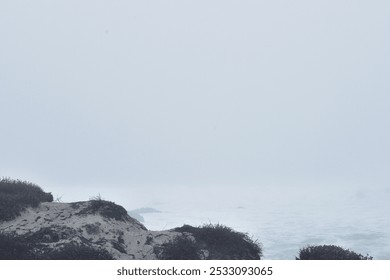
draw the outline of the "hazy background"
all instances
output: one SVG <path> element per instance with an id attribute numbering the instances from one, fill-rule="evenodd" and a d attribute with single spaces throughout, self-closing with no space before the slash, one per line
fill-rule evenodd
<path id="1" fill-rule="evenodd" d="M 330 197 L 363 197 L 374 192 L 379 200 L 390 193 L 390 141 L 390 1 L 357 1 L 302 1 L 126 1 L 122 0 L 56 1 L 28 1 L 0 0 L 0 175 L 32 181 L 65 201 L 84 200 L 97 194 L 130 208 L 183 201 L 208 201 L 203 208 L 218 201 L 243 205 L 248 198 L 264 201 L 288 201 L 295 196 L 297 203 L 313 198 L 321 201 L 323 193 Z M 372 204 L 361 209 L 378 207 L 374 196 Z"/>

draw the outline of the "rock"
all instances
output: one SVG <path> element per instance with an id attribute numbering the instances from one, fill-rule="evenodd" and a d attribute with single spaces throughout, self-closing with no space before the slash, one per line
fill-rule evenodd
<path id="1" fill-rule="evenodd" d="M 169 241 L 182 233 L 171 231 L 148 231 L 141 223 L 127 215 L 126 211 L 122 207 L 111 202 L 102 200 L 100 201 L 90 201 L 71 203 L 44 202 L 35 208 L 29 207 L 13 220 L 0 222 L 0 232 L 27 241 L 40 250 L 42 254 L 49 253 L 68 244 L 72 244 L 80 247 L 106 251 L 115 259 L 157 259 L 153 248 Z"/>

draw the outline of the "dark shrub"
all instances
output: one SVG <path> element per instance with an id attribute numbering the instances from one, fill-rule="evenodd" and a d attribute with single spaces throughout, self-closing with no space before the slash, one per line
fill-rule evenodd
<path id="1" fill-rule="evenodd" d="M 155 252 L 159 257 L 160 259 L 167 260 L 201 260 L 200 254 L 200 250 L 199 246 L 196 241 L 191 238 L 187 236 L 181 235 L 170 241 L 164 244 L 160 248 L 156 248 Z"/>
<path id="2" fill-rule="evenodd" d="M 102 200 L 91 200 L 90 203 L 90 210 L 94 213 L 100 213 L 103 217 L 115 219 L 116 220 L 125 221 L 128 217 L 127 211 L 121 206 L 116 204 L 113 202 Z"/>
<path id="3" fill-rule="evenodd" d="M 110 260 L 114 258 L 104 249 L 98 249 L 78 244 L 70 243 L 58 248 L 51 248 L 43 246 L 33 238 L 30 236 L 18 236 L 14 235 L 0 234 L 0 260 L 33 260 L 31 259 L 39 260 Z"/>
<path id="4" fill-rule="evenodd" d="M 199 227 L 194 227 L 186 225 L 175 229 L 176 232 L 189 233 L 196 239 L 193 241 L 188 237 L 179 237 L 167 244 L 162 246 L 162 250 L 161 257 L 169 257 L 172 259 L 178 259 L 191 256 L 194 259 L 199 259 L 201 255 L 206 259 L 216 259 L 227 260 L 232 259 L 251 260 L 260 259 L 262 255 L 262 249 L 259 243 L 250 239 L 248 235 L 244 233 L 237 232 L 230 228 L 219 224 L 215 225 L 210 224 Z M 163 250 L 168 248 L 173 253 L 169 254 Z M 180 258 L 180 249 L 186 255 Z M 207 250 L 208 254 L 203 253 Z"/>
<path id="5" fill-rule="evenodd" d="M 42 202 L 52 202 L 53 198 L 52 194 L 44 192 L 40 187 L 32 183 L 24 181 L 17 180 L 13 180 L 8 178 L 2 178 L 0 181 L 0 221 L 7 221 L 11 220 L 20 215 L 20 213 L 28 207 L 36 207 Z"/>
<path id="6" fill-rule="evenodd" d="M 104 200 L 99 197 L 101 196 L 90 199 L 88 206 L 79 212 L 78 213 L 79 215 L 90 214 L 99 214 L 104 217 L 107 218 L 114 219 L 120 221 L 133 221 L 139 223 L 135 219 L 130 217 L 127 212 L 122 206 L 118 205 L 113 202 Z"/>
<path id="7" fill-rule="evenodd" d="M 296 257 L 297 260 L 371 260 L 372 257 L 368 255 L 366 256 L 356 253 L 348 249 L 345 249 L 341 247 L 333 245 L 321 245 L 317 246 L 307 246 L 301 249 L 300 248 L 299 257 Z"/>
<path id="8" fill-rule="evenodd" d="M 49 227 L 43 227 L 36 231 L 25 234 L 22 236 L 30 243 L 38 244 L 41 243 L 54 243 L 59 241 L 62 239 L 67 239 L 71 238 L 76 235 L 76 231 L 74 228 L 63 226 L 51 226 Z"/>
<path id="9" fill-rule="evenodd" d="M 32 248 L 31 244 L 27 243 L 24 239 L 16 236 L 5 234 L 0 234 L 0 260 L 23 260 L 36 259 L 32 252 Z"/>

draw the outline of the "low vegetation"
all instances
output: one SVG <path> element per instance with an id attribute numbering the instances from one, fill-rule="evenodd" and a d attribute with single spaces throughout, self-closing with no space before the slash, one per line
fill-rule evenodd
<path id="1" fill-rule="evenodd" d="M 36 207 L 42 202 L 52 202 L 53 198 L 52 194 L 44 192 L 40 187 L 32 183 L 25 181 L 18 180 L 14 180 L 7 178 L 2 178 L 0 181 L 0 221 L 8 221 L 13 219 L 20 215 L 20 213 L 28 207 Z"/>
<path id="2" fill-rule="evenodd" d="M 194 227 L 187 225 L 173 230 L 183 233 L 182 235 L 169 242 L 162 245 L 156 252 L 160 259 L 194 259 L 227 260 L 231 259 L 242 260 L 257 260 L 261 258 L 262 254 L 262 250 L 261 246 L 257 241 L 253 241 L 247 234 L 234 231 L 234 230 L 226 226 L 218 224 L 215 225 L 210 224 L 200 227 Z"/>
<path id="3" fill-rule="evenodd" d="M 171 241 L 164 244 L 159 248 L 155 246 L 155 252 L 160 259 L 167 260 L 199 260 L 207 258 L 202 253 L 201 249 L 198 244 L 194 239 L 184 235 L 180 235 Z"/>
<path id="4" fill-rule="evenodd" d="M 27 235 L 21 236 L 5 234 L 0 234 L 0 260 L 112 260 L 113 258 L 109 252 L 103 249 L 99 249 L 84 245 L 73 243 L 64 244 L 60 246 L 52 248 L 43 246 L 35 236 L 29 236 Z"/>
<path id="5" fill-rule="evenodd" d="M 319 245 L 315 246 L 307 246 L 303 248 L 299 251 L 299 256 L 295 258 L 298 260 L 370 260 L 374 259 L 369 255 L 363 256 L 363 255 L 347 249 L 334 245 Z"/>
<path id="6" fill-rule="evenodd" d="M 88 206 L 79 212 L 78 213 L 79 215 L 90 214 L 98 214 L 106 218 L 110 219 L 114 219 L 120 221 L 136 221 L 135 219 L 129 216 L 125 208 L 110 201 L 103 200 L 100 196 L 98 196 L 90 199 Z"/>
<path id="7" fill-rule="evenodd" d="M 27 260 L 36 259 L 33 250 L 33 244 L 29 243 L 25 240 L 17 236 L 6 234 L 0 234 L 0 260 Z"/>

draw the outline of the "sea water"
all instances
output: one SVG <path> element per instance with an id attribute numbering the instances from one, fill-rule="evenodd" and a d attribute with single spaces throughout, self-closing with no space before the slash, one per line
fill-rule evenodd
<path id="1" fill-rule="evenodd" d="M 175 195 L 171 194 L 171 200 L 165 195 L 161 194 L 153 206 L 161 212 L 143 214 L 145 226 L 150 230 L 165 230 L 181 226 L 185 224 L 196 226 L 212 223 L 226 225 L 238 231 L 247 233 L 251 238 L 261 243 L 263 248 L 263 259 L 292 260 L 299 254 L 299 249 L 307 245 L 335 245 L 350 249 L 363 255 L 368 254 L 377 260 L 382 259 L 390 260 L 390 208 L 388 202 L 390 198 L 389 189 L 384 189 L 374 192 L 367 192 L 363 190 L 340 192 L 334 190 L 327 192 L 314 190 L 310 191 L 306 190 L 297 192 L 285 191 L 262 191 L 260 195 L 255 189 L 244 194 L 233 196 L 232 193 L 218 191 L 209 193 L 205 192 L 203 197 L 198 195 L 188 195 L 188 190 Z"/>

